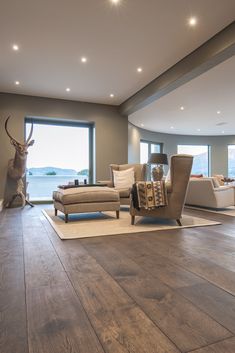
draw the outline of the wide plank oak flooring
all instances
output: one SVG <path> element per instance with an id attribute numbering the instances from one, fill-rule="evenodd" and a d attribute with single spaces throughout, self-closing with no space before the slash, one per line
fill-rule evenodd
<path id="1" fill-rule="evenodd" d="M 221 226 L 131 234 L 64 241 L 60 240 L 41 212 L 42 208 L 51 206 L 43 205 L 32 208 L 4 210 L 0 215 L 0 352 L 9 353 L 178 353 L 235 353 L 235 218 L 206 212 L 187 210 L 187 213 L 222 222 Z"/>

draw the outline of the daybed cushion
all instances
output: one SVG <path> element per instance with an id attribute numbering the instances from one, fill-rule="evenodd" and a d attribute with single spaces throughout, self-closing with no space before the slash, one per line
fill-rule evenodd
<path id="1" fill-rule="evenodd" d="M 80 187 L 80 188 L 60 189 L 58 191 L 54 191 L 53 194 L 53 199 L 65 205 L 68 204 L 86 203 L 109 202 L 117 202 L 120 200 L 119 195 L 119 193 L 115 190 L 111 188 L 105 187 L 90 187 L 88 188 L 84 187 Z"/>

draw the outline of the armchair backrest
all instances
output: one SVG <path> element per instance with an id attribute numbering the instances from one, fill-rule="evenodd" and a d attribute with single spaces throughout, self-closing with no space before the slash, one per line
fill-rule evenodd
<path id="1" fill-rule="evenodd" d="M 192 166 L 193 160 L 193 156 L 189 155 L 178 154 L 171 157 L 170 169 L 171 179 L 171 192 L 169 195 L 169 206 L 171 206 L 175 209 L 176 213 L 181 214 L 182 210 L 184 206 L 186 195 L 190 177 Z"/>
<path id="2" fill-rule="evenodd" d="M 113 170 L 122 171 L 122 170 L 126 170 L 132 168 L 134 169 L 135 181 L 145 181 L 147 176 L 147 164 L 125 164 L 121 165 L 115 164 L 111 164 L 110 167 L 110 174 L 112 182 L 113 182 Z"/>

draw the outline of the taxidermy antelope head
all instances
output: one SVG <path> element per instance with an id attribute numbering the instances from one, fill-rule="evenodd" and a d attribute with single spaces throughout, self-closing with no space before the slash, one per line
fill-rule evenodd
<path id="1" fill-rule="evenodd" d="M 28 147 L 32 146 L 34 144 L 34 140 L 31 140 L 31 139 L 33 132 L 33 123 L 32 123 L 30 132 L 28 137 L 25 143 L 22 144 L 12 137 L 8 130 L 8 122 L 10 118 L 10 116 L 6 119 L 5 126 L 5 130 L 10 139 L 11 144 L 14 146 L 15 150 L 15 154 L 14 158 L 9 161 L 8 170 L 8 174 L 11 178 L 16 180 L 21 178 L 24 177 L 26 170 L 26 164 L 28 151 Z"/>

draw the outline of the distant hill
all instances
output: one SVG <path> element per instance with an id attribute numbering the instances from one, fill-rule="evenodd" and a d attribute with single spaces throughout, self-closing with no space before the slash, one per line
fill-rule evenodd
<path id="1" fill-rule="evenodd" d="M 34 168 L 30 168 L 27 170 L 27 174 L 36 176 L 51 175 L 58 175 L 63 176 L 67 175 L 71 176 L 73 175 L 77 175 L 77 171 L 73 169 L 66 169 L 53 167 L 47 166 L 49 167 Z"/>

